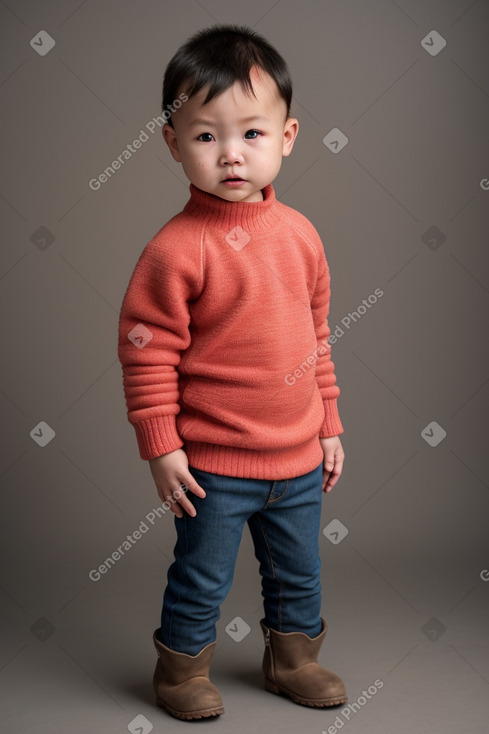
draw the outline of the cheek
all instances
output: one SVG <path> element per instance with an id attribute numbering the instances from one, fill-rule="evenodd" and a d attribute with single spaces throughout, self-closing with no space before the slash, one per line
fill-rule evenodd
<path id="1" fill-rule="evenodd" d="M 280 138 L 275 138 L 274 140 L 268 139 L 266 142 L 265 140 L 261 150 L 271 158 L 282 157 L 282 148 L 283 144 Z M 257 152 L 260 153 L 260 151 Z"/>
<path id="2" fill-rule="evenodd" d="M 212 155 L 210 152 L 201 148 L 197 149 L 193 148 L 187 152 L 187 159 L 190 165 L 199 170 L 203 170 L 209 167 L 211 163 Z"/>

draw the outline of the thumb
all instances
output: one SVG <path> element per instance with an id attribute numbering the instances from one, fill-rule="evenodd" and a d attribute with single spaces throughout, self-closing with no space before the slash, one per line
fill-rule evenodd
<path id="1" fill-rule="evenodd" d="M 334 461 L 331 457 L 327 457 L 324 462 L 324 467 L 325 471 L 329 473 L 333 470 L 334 466 Z"/>

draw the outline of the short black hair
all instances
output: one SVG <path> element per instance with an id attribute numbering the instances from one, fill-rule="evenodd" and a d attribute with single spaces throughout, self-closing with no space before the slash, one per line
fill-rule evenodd
<path id="1" fill-rule="evenodd" d="M 289 116 L 292 98 L 292 85 L 289 70 L 284 59 L 267 40 L 248 27 L 233 25 L 216 25 L 199 31 L 189 38 L 187 42 L 178 49 L 168 64 L 164 75 L 162 99 L 162 110 L 168 123 L 173 127 L 171 116 L 178 91 L 184 83 L 188 82 L 186 93 L 190 98 L 208 84 L 209 88 L 204 104 L 231 86 L 237 81 L 241 82 L 246 90 L 254 95 L 250 74 L 251 67 L 255 65 L 267 72 L 276 82 L 280 94 L 287 106 L 287 117 Z"/>

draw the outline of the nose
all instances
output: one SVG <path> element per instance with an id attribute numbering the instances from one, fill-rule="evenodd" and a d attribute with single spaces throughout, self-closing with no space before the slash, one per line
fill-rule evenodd
<path id="1" fill-rule="evenodd" d="M 243 163 L 244 159 L 243 155 L 239 149 L 239 144 L 235 141 L 231 141 L 224 145 L 222 152 L 220 156 L 220 165 L 230 165 L 239 164 Z"/>

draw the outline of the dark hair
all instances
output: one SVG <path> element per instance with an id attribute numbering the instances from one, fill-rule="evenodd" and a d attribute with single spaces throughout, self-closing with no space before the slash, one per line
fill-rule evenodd
<path id="1" fill-rule="evenodd" d="M 173 127 L 171 116 L 178 91 L 183 83 L 189 82 L 186 93 L 190 98 L 208 84 L 209 88 L 204 104 L 231 86 L 237 81 L 241 82 L 246 90 L 255 96 L 249 74 L 251 67 L 256 65 L 265 71 L 275 80 L 280 94 L 287 106 L 287 117 L 289 116 L 292 97 L 292 85 L 288 68 L 284 59 L 264 38 L 248 27 L 233 25 L 217 25 L 199 31 L 189 38 L 185 44 L 179 48 L 170 61 L 164 75 L 162 101 L 162 110 L 168 123 Z"/>

